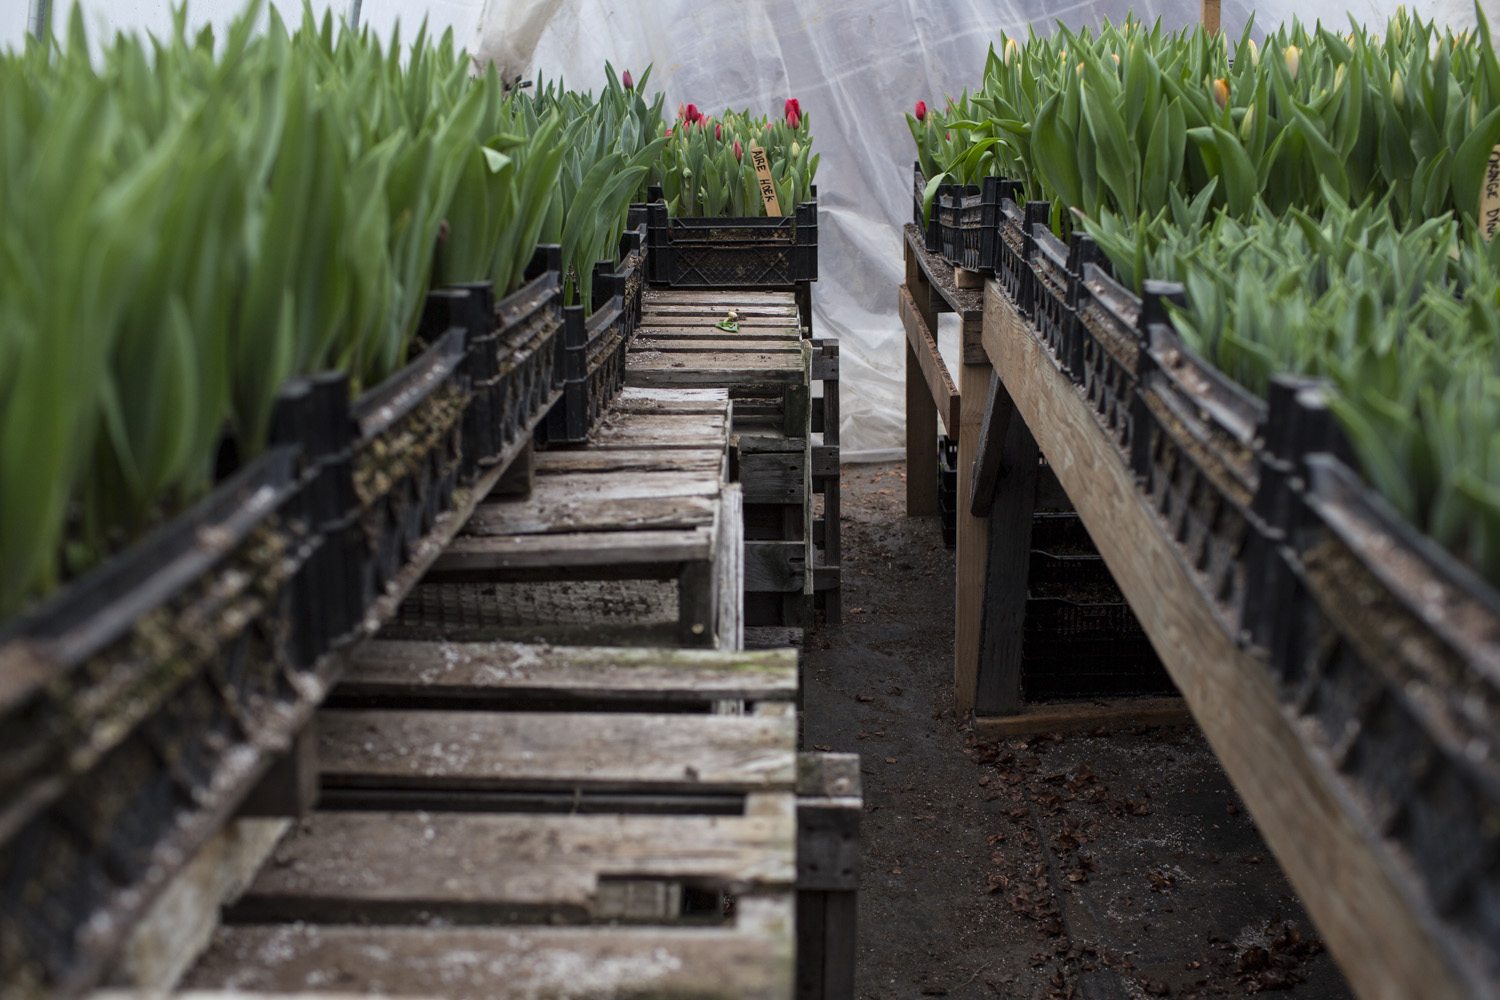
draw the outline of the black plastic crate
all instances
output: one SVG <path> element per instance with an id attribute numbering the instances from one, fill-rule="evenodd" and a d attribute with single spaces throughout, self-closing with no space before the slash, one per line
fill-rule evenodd
<path id="1" fill-rule="evenodd" d="M 1133 435 L 1134 399 L 1144 344 L 1144 330 L 1151 325 L 1167 323 L 1165 300 L 1182 295 L 1181 286 L 1172 283 L 1147 281 L 1143 297 L 1134 296 L 1096 263 L 1084 264 L 1078 287 L 1073 332 L 1079 343 L 1069 351 L 1078 361 L 1069 374 L 1083 389 L 1086 398 L 1112 441 L 1129 460 Z"/>
<path id="2" fill-rule="evenodd" d="M 793 214 L 779 217 L 711 218 L 669 218 L 665 202 L 655 201 L 648 205 L 648 259 L 652 283 L 679 288 L 789 288 L 817 280 L 817 201 L 811 200 L 795 207 Z"/>
<path id="3" fill-rule="evenodd" d="M 631 207 L 626 231 L 622 235 L 619 246 L 620 266 L 619 272 L 624 278 L 622 293 L 624 317 L 623 327 L 627 341 L 632 340 L 638 328 L 642 309 L 642 297 L 648 278 L 648 240 L 645 204 Z"/>
<path id="4" fill-rule="evenodd" d="M 1032 549 L 1054 555 L 1082 555 L 1097 554 L 1097 549 L 1078 515 L 1071 512 L 1035 512 L 1032 519 L 1031 540 Z"/>
<path id="5" fill-rule="evenodd" d="M 293 605 L 293 584 L 310 550 L 305 526 L 296 515 L 304 465 L 297 446 L 275 446 L 221 483 L 209 496 L 135 545 L 0 629 L 0 676 L 6 677 L 0 720 L 0 995 L 19 996 L 77 995 L 98 983 L 120 942 L 166 884 L 235 810 L 270 764 L 305 724 L 329 680 L 304 668 L 294 647 L 295 618 L 318 610 Z"/>
<path id="6" fill-rule="evenodd" d="M 1060 362 L 1066 357 L 1073 315 L 1069 304 L 1073 281 L 1069 267 L 1070 259 L 1069 246 L 1057 238 L 1045 224 L 1032 225 L 1030 262 L 1033 275 L 1032 319 L 1041 340 Z"/>
<path id="7" fill-rule="evenodd" d="M 358 637 L 366 609 L 359 574 L 363 548 L 358 506 L 353 487 L 353 423 L 350 416 L 349 380 L 346 373 L 325 373 L 291 380 L 282 389 L 273 412 L 270 440 L 274 446 L 292 445 L 300 450 L 298 466 L 299 487 L 287 507 L 290 515 L 308 527 L 309 555 L 292 581 L 292 602 L 296 609 L 290 639 L 298 665 L 309 666 L 328 650 L 345 646 Z"/>
<path id="8" fill-rule="evenodd" d="M 938 500 L 942 534 L 945 546 L 951 548 L 956 545 L 956 535 L 958 500 L 957 480 L 958 442 L 946 435 L 938 435 Z"/>
<path id="9" fill-rule="evenodd" d="M 1270 622 L 1271 662 L 1290 707 L 1311 724 L 1367 820 L 1370 834 L 1397 845 L 1427 906 L 1442 919 L 1474 982 L 1493 982 L 1500 969 L 1500 726 L 1500 594 L 1394 512 L 1340 458 L 1323 453 L 1307 456 L 1300 467 L 1305 483 L 1288 532 L 1289 546 L 1278 550 L 1285 571 Z"/>
<path id="10" fill-rule="evenodd" d="M 1231 639 L 1239 642 L 1247 628 L 1246 605 L 1249 581 L 1250 534 L 1257 529 L 1250 508 L 1260 480 L 1259 439 L 1266 420 L 1266 405 L 1191 352 L 1169 326 L 1153 322 L 1145 330 L 1146 349 L 1139 357 L 1137 386 L 1133 401 L 1131 467 L 1140 485 L 1193 572 L 1195 583 L 1213 608 L 1220 625 Z"/>
<path id="11" fill-rule="evenodd" d="M 931 210 L 924 214 L 923 207 L 927 181 L 919 161 L 913 161 L 913 222 L 923 234 L 925 249 L 930 253 L 940 253 L 942 248 L 941 234 L 938 225 L 938 197 L 948 186 L 940 185 L 935 194 Z"/>
<path id="12" fill-rule="evenodd" d="M 1146 640 L 1094 639 L 1053 640 L 1028 637 L 1023 651 L 1022 672 L 1022 697 L 1025 702 L 1076 701 L 1080 699 L 1173 694 L 1176 688 L 1160 661 Z"/>
<path id="13" fill-rule="evenodd" d="M 456 326 L 400 371 L 355 399 L 350 412 L 358 431 L 353 450 L 353 480 L 363 544 L 359 581 L 364 607 L 370 608 L 415 557 L 418 544 L 434 528 L 437 517 L 453 508 L 462 457 L 462 431 L 470 394 L 465 361 L 467 354 L 464 331 Z"/>
<path id="14" fill-rule="evenodd" d="M 430 292 L 418 334 L 430 344 L 454 326 L 465 330 L 466 350 L 465 367 L 471 392 L 463 423 L 461 481 L 467 484 L 505 458 L 551 404 L 560 383 L 557 377 L 555 340 L 561 328 L 561 248 L 551 245 L 539 247 L 526 273 L 527 283 L 499 302 L 494 301 L 492 287 L 487 281 Z"/>
<path id="15" fill-rule="evenodd" d="M 1002 197 L 997 212 L 994 270 L 997 278 L 1019 314 L 1028 320 L 1033 315 L 1035 288 L 1035 277 L 1031 261 L 1033 254 L 1033 230 L 1036 225 L 1047 226 L 1050 215 L 1050 204 L 1045 202 L 1017 203 L 1012 197 Z"/>
<path id="16" fill-rule="evenodd" d="M 1084 601 L 1053 597 L 1028 597 L 1025 612 L 1025 630 L 1028 642 L 1032 637 L 1054 641 L 1066 639 L 1109 639 L 1126 640 L 1145 639 L 1144 631 L 1127 603 L 1123 599 L 1116 601 Z"/>
<path id="17" fill-rule="evenodd" d="M 1032 595 L 1064 597 L 1119 603 L 1125 600 L 1103 560 L 1097 553 L 1079 553 L 1059 554 L 1033 547 L 1029 558 L 1028 587 Z"/>
<path id="18" fill-rule="evenodd" d="M 597 307 L 586 319 L 581 306 L 564 308 L 564 325 L 559 352 L 563 377 L 562 394 L 538 428 L 538 440 L 545 444 L 583 443 L 623 387 L 628 340 L 625 334 L 624 283 L 624 275 L 596 268 L 594 279 L 594 300 Z"/>
<path id="19" fill-rule="evenodd" d="M 967 270 L 993 272 L 996 266 L 997 222 L 1001 200 L 1018 196 L 1020 189 L 1018 183 L 997 177 L 988 177 L 980 185 L 960 186 L 956 185 L 940 187 L 934 208 L 937 222 L 941 252 L 949 263 Z"/>

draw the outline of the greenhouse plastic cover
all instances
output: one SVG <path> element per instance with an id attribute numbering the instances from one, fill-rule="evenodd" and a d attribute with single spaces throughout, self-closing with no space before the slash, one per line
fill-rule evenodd
<path id="1" fill-rule="evenodd" d="M 815 335 L 838 337 L 841 346 L 842 444 L 845 458 L 893 457 L 904 436 L 904 337 L 895 306 L 903 271 L 901 227 L 909 218 L 913 145 L 903 117 L 919 98 L 933 104 L 978 84 L 987 48 L 1001 33 L 1047 32 L 1057 19 L 1074 27 L 1124 17 L 1128 10 L 1177 28 L 1199 18 L 1197 0 L 1162 0 L 1056 3 L 977 0 L 662 0 L 626 4 L 604 0 L 313 0 L 313 5 L 385 31 L 399 20 L 405 37 L 425 15 L 433 29 L 452 28 L 460 44 L 511 74 L 540 72 L 581 88 L 599 88 L 605 59 L 639 77 L 646 64 L 654 67 L 650 86 L 666 91 L 669 112 L 689 101 L 712 115 L 728 107 L 778 115 L 785 97 L 796 97 L 810 118 L 820 165 L 819 281 L 815 287 Z M 1395 10 L 1396 3 L 1370 2 L 1349 6 L 1276 2 L 1253 8 L 1257 30 L 1268 29 L 1293 16 L 1341 24 L 1350 16 L 1367 23 L 1381 22 Z M 91 29 L 164 29 L 170 16 L 165 0 L 84 0 Z M 1475 21 L 1470 0 L 1441 0 L 1412 8 L 1458 28 Z M 25 29 L 27 0 L 0 0 L 0 43 L 17 44 Z M 191 20 L 224 24 L 241 6 L 239 0 L 192 0 Z M 1223 0 L 1223 30 L 1237 38 L 1253 9 L 1243 0 Z M 951 370 L 958 363 L 956 332 L 940 335 Z M 1485 0 L 1486 17 L 1496 25 L 1498 0 Z M 294 15 L 302 5 L 281 0 L 276 6 Z M 60 13 L 69 0 L 51 0 Z"/>

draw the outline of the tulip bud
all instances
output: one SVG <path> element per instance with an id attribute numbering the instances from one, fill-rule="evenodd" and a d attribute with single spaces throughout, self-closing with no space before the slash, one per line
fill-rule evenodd
<path id="1" fill-rule="evenodd" d="M 1481 107 L 1477 96 L 1472 96 L 1469 101 L 1467 125 L 1470 131 L 1477 129 L 1481 116 Z"/>
<path id="2" fill-rule="evenodd" d="M 800 155 L 801 148 L 799 142 L 794 140 L 791 145 L 790 152 L 792 157 L 795 158 Z"/>
<path id="3" fill-rule="evenodd" d="M 1252 66 L 1259 66 L 1260 55 L 1257 43 L 1253 38 L 1247 40 Z"/>
<path id="4" fill-rule="evenodd" d="M 1405 110 L 1405 89 L 1403 76 L 1399 69 L 1393 71 L 1390 84 L 1392 103 L 1397 110 Z"/>
<path id="5" fill-rule="evenodd" d="M 623 73 L 622 82 L 623 87 L 628 91 L 634 89 L 634 82 L 630 71 L 627 70 Z"/>
<path id="6" fill-rule="evenodd" d="M 1011 64 L 1014 60 L 1019 50 L 1016 41 L 1012 38 L 1007 38 L 1004 50 L 1003 62 L 1007 65 Z"/>
<path id="7" fill-rule="evenodd" d="M 1212 84 L 1213 97 L 1219 108 L 1223 109 L 1227 107 L 1229 100 L 1229 88 L 1226 80 L 1222 78 L 1214 80 Z"/>
<path id="8" fill-rule="evenodd" d="M 741 143 L 737 138 L 733 143 L 733 151 L 736 161 L 741 161 L 743 152 Z"/>
<path id="9" fill-rule="evenodd" d="M 1077 63 L 1075 71 L 1077 75 L 1082 76 L 1084 72 L 1085 68 L 1085 63 L 1081 61 Z"/>
<path id="10" fill-rule="evenodd" d="M 673 134 L 673 129 L 669 127 L 664 130 L 664 138 L 671 138 Z"/>
<path id="11" fill-rule="evenodd" d="M 1242 140 L 1247 142 L 1252 138 L 1254 127 L 1254 118 L 1255 106 L 1252 104 L 1247 107 L 1245 115 L 1242 120 L 1239 132 Z"/>
<path id="12" fill-rule="evenodd" d="M 920 122 L 925 121 L 927 114 L 927 107 L 924 100 L 917 100 L 915 107 L 915 117 Z"/>
<path id="13" fill-rule="evenodd" d="M 1116 53 L 1111 53 L 1111 57 L 1115 65 L 1118 66 L 1121 61 L 1120 56 Z"/>
<path id="14" fill-rule="evenodd" d="M 1347 64 L 1340 64 L 1336 70 L 1333 85 L 1335 91 L 1340 90 L 1347 75 Z"/>
<path id="15" fill-rule="evenodd" d="M 715 137 L 716 141 L 722 141 L 722 124 L 715 124 Z"/>
<path id="16" fill-rule="evenodd" d="M 801 118 L 800 105 L 797 99 L 790 98 L 785 101 L 784 108 L 784 113 L 787 123 L 791 128 L 796 129 L 800 122 Z"/>
<path id="17" fill-rule="evenodd" d="M 1297 77 L 1300 64 L 1300 51 L 1296 45 L 1286 47 L 1284 54 L 1284 59 L 1286 68 L 1291 79 L 1295 81 Z"/>

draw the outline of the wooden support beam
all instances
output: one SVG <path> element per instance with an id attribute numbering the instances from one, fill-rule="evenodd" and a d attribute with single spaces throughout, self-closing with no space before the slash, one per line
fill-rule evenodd
<path id="1" fill-rule="evenodd" d="M 1010 472 L 1001 483 L 989 519 L 988 560 L 984 571 L 983 602 L 983 629 L 976 694 L 977 715 L 1010 715 L 1021 711 L 1023 639 L 1030 562 L 1032 521 L 1039 475 L 1038 446 L 1026 425 L 1020 419 L 1007 421 L 1002 463 Z"/>
<path id="2" fill-rule="evenodd" d="M 908 337 L 905 352 L 906 395 L 906 487 L 908 516 L 930 516 L 939 513 L 938 492 L 937 418 L 935 408 L 917 352 Z M 910 297 L 917 311 L 929 328 L 936 327 L 936 311 L 932 304 L 930 288 L 915 258 L 910 239 L 903 242 L 906 254 L 906 283 L 903 294 Z"/>
<path id="3" fill-rule="evenodd" d="M 1436 916 L 1420 906 L 1412 874 L 1393 858 L 1383 840 L 1356 817 L 1327 749 L 1319 749 L 1284 710 L 1265 662 L 1233 644 L 1217 623 L 1192 574 L 1085 401 L 1027 329 L 996 282 L 986 287 L 985 349 L 1076 509 L 1207 739 L 1355 991 L 1363 1000 L 1457 1000 L 1468 996 Z"/>
<path id="4" fill-rule="evenodd" d="M 997 740 L 1039 733 L 1068 732 L 1114 731 L 1124 727 L 1191 726 L 1193 719 L 1183 699 L 1170 697 L 1132 697 L 1107 700 L 1034 705 L 1022 709 L 1019 713 L 1002 717 L 977 716 L 974 725 L 976 735 L 982 739 Z"/>
<path id="5" fill-rule="evenodd" d="M 968 717 L 975 709 L 981 654 L 989 528 L 989 519 L 977 517 L 961 505 L 956 515 L 957 523 L 955 598 L 955 708 L 960 719 Z M 973 472 L 984 409 L 984 402 L 991 372 L 989 365 L 966 364 L 962 366 L 960 389 L 961 416 L 958 425 L 958 497 L 970 497 L 973 492 Z"/>
<path id="6" fill-rule="evenodd" d="M 908 345 L 918 364 L 927 393 L 926 405 L 936 407 L 945 429 L 950 436 L 954 436 L 960 425 L 960 389 L 956 387 L 939 350 L 935 334 L 922 315 L 910 292 L 904 287 L 900 294 L 900 315 L 907 334 Z"/>
<path id="7" fill-rule="evenodd" d="M 856 903 L 860 863 L 860 818 L 863 806 L 858 755 L 845 754 L 799 753 L 797 795 L 797 872 L 798 944 L 796 997 L 800 1000 L 853 1000 L 856 950 Z"/>
<path id="8" fill-rule="evenodd" d="M 239 815 L 243 818 L 272 819 L 276 818 L 297 819 L 305 816 L 315 807 L 318 791 L 318 771 L 317 740 L 314 730 L 317 723 L 313 719 L 293 739 L 291 747 L 277 759 L 241 805 Z"/>
<path id="9" fill-rule="evenodd" d="M 969 499 L 971 513 L 977 517 L 988 517 L 995 500 L 996 488 L 1006 467 L 1002 460 L 1014 406 L 998 377 L 992 372 L 978 444 L 973 481 L 973 492 Z"/>

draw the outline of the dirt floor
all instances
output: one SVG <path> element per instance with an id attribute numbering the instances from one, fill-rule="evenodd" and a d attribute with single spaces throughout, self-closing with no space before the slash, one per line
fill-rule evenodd
<path id="1" fill-rule="evenodd" d="M 805 738 L 810 747 L 861 753 L 864 782 L 864 866 L 859 906 L 860 998 L 1116 998 L 1237 996 L 1272 991 L 1283 996 L 1337 1000 L 1350 992 L 1197 729 L 1158 729 L 977 743 L 956 724 L 951 704 L 953 553 L 943 547 L 936 520 L 905 518 L 904 471 L 897 465 L 846 467 L 843 480 L 845 624 L 813 633 L 806 652 Z"/>

